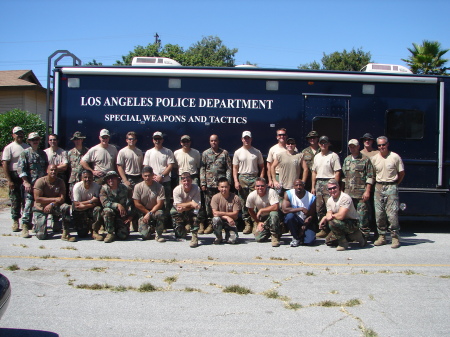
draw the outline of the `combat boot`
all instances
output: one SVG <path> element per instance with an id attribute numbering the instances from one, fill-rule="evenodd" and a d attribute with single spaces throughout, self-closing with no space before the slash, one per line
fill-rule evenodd
<path id="1" fill-rule="evenodd" d="M 221 244 L 223 240 L 222 234 L 221 232 L 218 236 L 216 233 L 216 238 L 213 243 L 214 244 L 219 245 L 217 244 Z"/>
<path id="2" fill-rule="evenodd" d="M 198 236 L 197 232 L 192 232 L 192 236 L 191 240 L 190 245 L 191 248 L 195 248 L 198 247 Z"/>
<path id="3" fill-rule="evenodd" d="M 13 221 L 12 230 L 14 232 L 20 232 L 19 226 L 19 222 L 18 219 L 14 219 Z"/>
<path id="4" fill-rule="evenodd" d="M 204 229 L 204 224 L 202 221 L 199 225 L 198 235 L 199 234 L 204 234 L 205 228 Z"/>
<path id="5" fill-rule="evenodd" d="M 392 233 L 392 237 L 391 248 L 395 249 L 400 247 L 400 245 L 399 236 L 396 234 Z"/>
<path id="6" fill-rule="evenodd" d="M 29 233 L 29 229 L 28 224 L 24 224 L 23 222 L 22 226 L 22 230 L 21 235 L 22 238 L 31 238 L 31 235 Z"/>
<path id="7" fill-rule="evenodd" d="M 367 242 L 366 238 L 365 238 L 360 230 L 356 230 L 354 233 L 348 234 L 349 239 L 352 241 L 356 241 L 359 243 L 360 247 L 364 247 L 367 243 Z"/>
<path id="8" fill-rule="evenodd" d="M 374 246 L 377 246 L 386 245 L 386 238 L 384 234 L 380 234 L 377 240 L 374 242 Z"/>
<path id="9" fill-rule="evenodd" d="M 69 231 L 64 229 L 61 237 L 62 240 L 70 242 L 75 242 L 77 241 L 75 237 L 71 236 L 70 237 Z"/>
<path id="10" fill-rule="evenodd" d="M 272 247 L 279 247 L 280 245 L 279 239 L 278 236 L 279 235 L 273 234 L 271 236 L 271 241 Z"/>
<path id="11" fill-rule="evenodd" d="M 105 243 L 110 243 L 114 241 L 115 237 L 115 235 L 110 233 L 109 232 L 106 236 L 106 238 L 104 240 Z"/>
<path id="12" fill-rule="evenodd" d="M 213 227 L 211 222 L 208 222 L 208 225 L 206 229 L 204 229 L 204 234 L 209 234 L 213 233 Z"/>
<path id="13" fill-rule="evenodd" d="M 160 242 L 158 243 L 162 243 L 166 242 L 165 238 L 161 236 L 163 235 L 159 234 L 161 235 L 156 234 L 155 237 L 155 241 Z"/>
<path id="14" fill-rule="evenodd" d="M 251 223 L 247 221 L 245 221 L 245 227 L 242 233 L 245 234 L 251 234 L 252 232 L 252 223 Z"/>
<path id="15" fill-rule="evenodd" d="M 348 249 L 349 245 L 348 241 L 344 238 L 343 239 L 339 239 L 338 242 L 338 247 L 335 249 L 338 251 L 346 251 L 344 250 Z"/>
<path id="16" fill-rule="evenodd" d="M 316 235 L 317 238 L 326 238 L 328 234 L 325 230 L 324 231 L 323 229 L 319 231 Z"/>
<path id="17" fill-rule="evenodd" d="M 104 239 L 105 238 L 96 231 L 94 231 L 92 235 L 92 238 L 97 241 L 103 241 Z"/>

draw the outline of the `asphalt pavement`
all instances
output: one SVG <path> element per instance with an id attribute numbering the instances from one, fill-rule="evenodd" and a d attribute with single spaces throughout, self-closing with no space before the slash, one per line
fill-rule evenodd
<path id="1" fill-rule="evenodd" d="M 34 237 L 26 240 L 10 230 L 12 222 L 7 208 L 0 212 L 0 272 L 8 277 L 12 286 L 12 297 L 8 308 L 0 323 L 0 336 L 192 336 L 196 335 L 235 336 L 408 336 L 441 336 L 450 334 L 450 271 L 449 228 L 443 223 L 434 231 L 426 224 L 417 224 L 413 227 L 403 226 L 400 249 L 392 249 L 388 246 L 358 248 L 355 242 L 348 251 L 340 252 L 326 246 L 320 239 L 314 247 L 289 247 L 291 236 L 283 234 L 281 247 L 272 248 L 270 243 L 256 243 L 252 235 L 240 235 L 240 245 L 213 245 L 213 235 L 200 235 L 201 245 L 197 248 L 189 248 L 189 241 L 177 242 L 170 239 L 170 232 L 166 236 L 168 242 L 142 241 L 137 233 L 132 233 L 129 240 L 106 243 L 85 239 L 72 243 L 61 241 L 59 234 L 43 242 Z"/>

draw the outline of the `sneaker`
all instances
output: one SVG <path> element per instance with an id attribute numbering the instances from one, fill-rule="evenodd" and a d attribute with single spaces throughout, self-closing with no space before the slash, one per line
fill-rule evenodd
<path id="1" fill-rule="evenodd" d="M 230 231 L 229 235 L 229 239 L 226 241 L 231 244 L 235 244 L 236 242 L 236 233 L 234 231 Z"/>
<path id="2" fill-rule="evenodd" d="M 292 239 L 291 243 L 290 244 L 291 247 L 298 247 L 300 244 L 300 240 L 298 240 Z"/>
<path id="3" fill-rule="evenodd" d="M 222 243 L 222 238 L 216 238 L 213 243 L 213 244 L 218 245 Z"/>

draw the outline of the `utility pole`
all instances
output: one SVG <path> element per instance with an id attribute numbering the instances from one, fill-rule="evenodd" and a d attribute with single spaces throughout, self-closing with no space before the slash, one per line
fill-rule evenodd
<path id="1" fill-rule="evenodd" d="M 159 37 L 158 33 L 155 33 L 155 45 L 156 43 L 159 47 L 161 43 L 161 39 L 159 39 Z"/>

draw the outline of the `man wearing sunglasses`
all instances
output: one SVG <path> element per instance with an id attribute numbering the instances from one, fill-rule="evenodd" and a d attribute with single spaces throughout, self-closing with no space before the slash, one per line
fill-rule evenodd
<path id="1" fill-rule="evenodd" d="M 337 251 L 343 251 L 349 248 L 349 244 L 345 236 L 348 236 L 353 241 L 358 241 L 361 247 L 365 247 L 366 241 L 358 227 L 358 214 L 353 204 L 352 198 L 348 194 L 341 192 L 338 181 L 335 179 L 330 179 L 327 183 L 327 189 L 330 195 L 326 205 L 327 211 L 326 215 L 319 221 L 319 228 L 323 229 L 328 226 L 338 241 Z"/>
<path id="2" fill-rule="evenodd" d="M 81 161 L 81 164 L 84 169 L 92 171 L 94 177 L 94 181 L 100 184 L 103 182 L 103 178 L 107 172 L 112 171 L 116 171 L 116 159 L 118 151 L 115 146 L 109 144 L 110 136 L 110 132 L 106 129 L 101 129 L 99 137 L 100 143 L 90 149 L 83 157 Z M 92 165 L 93 167 L 89 166 Z"/>
<path id="3" fill-rule="evenodd" d="M 180 140 L 180 143 L 182 147 L 174 152 L 175 161 L 178 168 L 178 174 L 180 177 L 180 184 L 181 182 L 181 174 L 184 172 L 189 172 L 193 181 L 193 183 L 199 186 L 199 173 L 200 169 L 201 155 L 199 151 L 195 149 L 191 148 L 191 139 L 189 135 L 183 135 Z"/>
<path id="4" fill-rule="evenodd" d="M 277 140 L 277 144 L 276 144 L 270 148 L 268 153 L 267 160 L 268 183 L 268 187 L 274 187 L 274 185 L 278 180 L 271 175 L 273 163 L 279 153 L 285 152 L 287 148 L 286 144 L 287 138 L 287 132 L 285 128 L 281 128 L 276 131 Z M 276 178 L 279 172 L 279 168 L 276 168 Z"/>
<path id="5" fill-rule="evenodd" d="M 399 234 L 400 228 L 398 218 L 399 199 L 398 194 L 398 186 L 402 181 L 405 175 L 403 162 L 400 156 L 394 152 L 389 151 L 389 145 L 388 138 L 384 136 L 377 137 L 377 145 L 380 152 L 372 158 L 372 163 L 375 168 L 376 173 L 375 196 L 375 214 L 379 237 L 374 243 L 375 246 L 386 245 L 386 234 L 389 229 L 392 239 L 391 248 L 396 248 L 400 247 Z"/>

